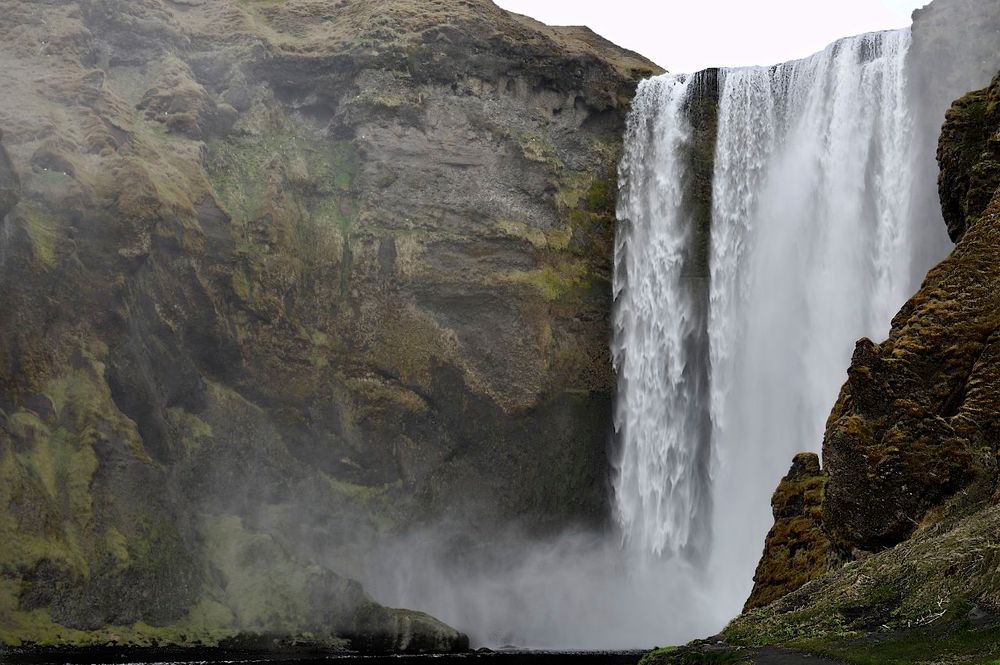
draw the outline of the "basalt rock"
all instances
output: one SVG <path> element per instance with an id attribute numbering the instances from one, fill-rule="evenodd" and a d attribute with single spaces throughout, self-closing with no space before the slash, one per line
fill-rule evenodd
<path id="1" fill-rule="evenodd" d="M 583 28 L 551 28 L 479 0 L 212 1 L 13 0 L 0 11 L 0 126 L 4 131 L 0 165 L 0 504 L 11 507 L 0 518 L 0 642 L 209 644 L 239 633 L 288 636 L 306 632 L 331 644 L 347 639 L 395 650 L 460 648 L 463 637 L 426 616 L 380 609 L 356 583 L 366 554 L 381 537 L 410 527 L 447 522 L 481 544 L 510 524 L 535 535 L 603 520 L 613 378 L 608 353 L 616 168 L 627 107 L 639 79 L 660 70 Z"/>
<path id="2" fill-rule="evenodd" d="M 957 101 L 948 114 L 943 136 L 939 145 L 938 160 L 942 167 L 939 184 L 945 219 L 951 238 L 957 242 L 966 231 L 970 223 L 981 217 L 1000 184 L 1000 137 L 995 129 L 1000 125 L 1000 84 L 995 80 L 989 89 L 973 93 Z"/>

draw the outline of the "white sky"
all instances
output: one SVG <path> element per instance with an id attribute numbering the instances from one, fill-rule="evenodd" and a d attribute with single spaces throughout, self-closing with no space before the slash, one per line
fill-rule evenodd
<path id="1" fill-rule="evenodd" d="M 931 0 L 494 0 L 502 7 L 554 25 L 586 25 L 609 40 L 644 55 L 673 73 L 691 72 L 714 66 L 770 65 L 811 55 L 837 39 L 871 31 L 909 26 L 912 11 Z"/>

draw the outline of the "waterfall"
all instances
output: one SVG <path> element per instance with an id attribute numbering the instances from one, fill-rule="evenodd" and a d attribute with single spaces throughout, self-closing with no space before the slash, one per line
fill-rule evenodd
<path id="1" fill-rule="evenodd" d="M 698 339 L 706 335 L 704 309 L 691 267 L 695 260 L 692 250 L 695 227 L 684 189 L 693 130 L 684 113 L 690 77 L 661 77 L 642 82 L 627 131 L 625 161 L 628 165 L 618 197 L 623 231 L 616 237 L 614 290 L 616 295 L 614 360 L 624 397 L 617 404 L 616 427 L 629 444 L 624 447 L 616 494 L 616 515 L 625 532 L 633 538 L 638 550 L 656 555 L 696 550 L 704 531 L 698 523 L 707 517 L 707 437 L 711 432 L 704 419 L 707 382 L 697 370 Z"/>
<path id="2" fill-rule="evenodd" d="M 904 65 L 911 34 L 906 30 L 864 35 L 839 41 L 811 58 L 772 67 L 719 70 L 714 91 L 718 98 L 710 216 L 700 215 L 690 157 L 698 142 L 690 117 L 700 92 L 689 77 L 667 75 L 642 83 L 630 117 L 620 175 L 619 230 L 617 235 L 613 356 L 620 383 L 615 422 L 620 448 L 614 481 L 615 514 L 628 548 L 656 558 L 678 554 L 704 569 L 730 614 L 736 614 L 749 592 L 765 534 L 771 525 L 770 496 L 795 452 L 820 450 L 825 422 L 846 374 L 854 344 L 859 337 L 884 338 L 892 317 L 915 287 L 914 244 L 910 203 L 915 157 Z M 708 254 L 707 276 L 698 271 L 698 253 Z M 696 238 L 710 233 L 707 251 Z"/>

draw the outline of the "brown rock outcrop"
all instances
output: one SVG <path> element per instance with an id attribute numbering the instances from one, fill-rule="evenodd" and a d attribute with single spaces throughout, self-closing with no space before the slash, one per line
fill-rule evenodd
<path id="1" fill-rule="evenodd" d="M 767 536 L 764 555 L 758 565 L 754 578 L 755 586 L 745 606 L 746 610 L 764 606 L 830 571 L 838 559 L 834 547 L 822 529 L 822 506 L 826 476 L 822 473 L 818 456 L 810 453 L 804 453 L 795 457 L 788 474 L 783 478 L 772 499 L 772 510 L 776 523 Z"/>

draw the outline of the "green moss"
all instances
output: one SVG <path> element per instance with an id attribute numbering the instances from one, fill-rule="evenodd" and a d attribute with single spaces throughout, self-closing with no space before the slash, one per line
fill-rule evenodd
<path id="1" fill-rule="evenodd" d="M 52 519 L 48 527 L 21 524 L 21 520 L 29 518 L 30 512 L 24 512 L 24 517 L 0 522 L 0 537 L 9 544 L 4 550 L 5 556 L 0 556 L 0 565 L 8 568 L 29 567 L 44 559 L 62 563 L 69 569 L 85 577 L 88 573 L 84 540 L 92 519 L 93 505 L 90 484 L 98 465 L 96 454 L 85 437 L 78 437 L 61 427 L 52 431 L 31 414 L 22 411 L 14 414 L 15 430 L 27 444 L 20 453 L 7 455 L 0 466 L 0 476 L 5 486 L 0 493 L 0 499 L 8 498 L 4 505 L 18 505 L 22 511 L 39 511 Z M 25 431 L 30 431 L 30 437 L 24 438 Z"/>
<path id="2" fill-rule="evenodd" d="M 541 229 L 523 222 L 504 220 L 497 223 L 497 229 L 505 236 L 518 238 L 527 241 L 537 249 L 544 249 L 565 250 L 569 245 L 572 235 L 572 229 L 568 227 L 553 230 Z"/>
<path id="3" fill-rule="evenodd" d="M 352 101 L 373 107 L 391 110 L 399 109 L 408 103 L 403 96 L 393 92 L 385 90 L 366 89 Z"/>
<path id="4" fill-rule="evenodd" d="M 200 446 L 203 442 L 212 440 L 214 436 L 212 427 L 202 419 L 178 407 L 174 407 L 167 410 L 167 419 L 180 440 L 189 451 Z"/>
<path id="5" fill-rule="evenodd" d="M 333 627 L 322 622 L 331 613 L 342 615 L 352 611 L 351 603 L 361 599 L 352 587 L 321 567 L 297 560 L 291 556 L 269 535 L 247 529 L 239 517 L 228 515 L 218 515 L 205 518 L 201 531 L 205 540 L 205 555 L 217 584 L 217 601 L 231 612 L 236 624 L 245 632 L 296 635 L 306 631 L 329 632 Z M 212 611 L 217 619 L 225 613 L 217 604 L 203 608 L 204 612 Z M 321 599 L 322 607 L 315 606 L 311 599 Z"/>
<path id="6" fill-rule="evenodd" d="M 206 171 L 217 200 L 230 214 L 237 232 L 237 250 L 242 259 L 231 280 L 234 293 L 245 302 L 273 317 L 275 308 L 283 308 L 290 291 L 309 288 L 319 281 L 338 279 L 342 298 L 349 292 L 351 264 L 351 235 L 358 217 L 357 180 L 360 169 L 359 157 L 352 141 L 314 140 L 311 128 L 284 116 L 270 119 L 267 128 L 259 132 L 214 141 L 209 144 Z"/>
<path id="7" fill-rule="evenodd" d="M 589 285 L 586 266 L 580 262 L 567 262 L 554 265 L 546 265 L 540 269 L 532 271 L 517 271 L 507 274 L 506 279 L 510 281 L 527 284 L 535 288 L 545 300 L 550 302 L 567 300 L 578 294 Z"/>
<path id="8" fill-rule="evenodd" d="M 103 644 L 107 642 L 107 634 L 103 632 L 85 632 L 65 627 L 54 622 L 46 608 L 29 612 L 13 610 L 7 613 L 0 622 L 0 644 L 11 646 L 37 645 L 42 646 L 55 646 L 67 644 L 82 646 Z M 18 586 L 10 586 L 8 580 L 0 581 L 0 604 L 4 604 L 16 606 L 19 590 Z"/>
<path id="9" fill-rule="evenodd" d="M 340 227 L 349 227 L 356 213 L 353 193 L 354 183 L 359 170 L 359 158 L 351 141 L 318 142 L 307 137 L 307 128 L 299 127 L 284 117 L 271 132 L 213 141 L 208 144 L 207 172 L 210 182 L 220 201 L 240 226 L 260 218 L 282 202 L 275 200 L 275 194 L 289 197 L 287 212 L 300 215 L 304 212 L 317 223 L 331 223 Z"/>
<path id="10" fill-rule="evenodd" d="M 560 174 L 554 198 L 557 208 L 561 211 L 566 212 L 579 209 L 581 203 L 585 201 L 595 180 L 593 174 L 586 172 L 567 172 Z"/>
<path id="11" fill-rule="evenodd" d="M 252 288 L 250 280 L 248 279 L 244 270 L 238 268 L 233 270 L 231 280 L 231 285 L 235 294 L 245 302 L 250 301 L 252 296 Z"/>
<path id="12" fill-rule="evenodd" d="M 555 147 L 539 134 L 528 132 L 517 132 L 512 136 L 519 147 L 524 158 L 530 161 L 545 165 L 547 169 L 554 173 L 564 171 L 564 165 Z"/>
<path id="13" fill-rule="evenodd" d="M 586 194 L 585 199 L 588 210 L 597 213 L 609 213 L 613 214 L 617 203 L 618 189 L 617 178 L 596 178 L 591 185 Z"/>
<path id="14" fill-rule="evenodd" d="M 39 206 L 23 202 L 19 208 L 19 218 L 30 240 L 33 253 L 35 257 L 39 262 L 48 267 L 54 267 L 57 262 L 56 249 L 61 232 L 61 225 L 58 218 Z"/>
<path id="15" fill-rule="evenodd" d="M 353 258 L 350 242 L 350 231 L 346 228 L 342 228 L 342 235 L 343 239 L 342 246 L 342 252 L 340 264 L 340 295 L 342 299 L 346 299 L 349 294 L 350 286 L 351 270 Z"/>
<path id="16" fill-rule="evenodd" d="M 166 626 L 152 626 L 142 622 L 121 626 L 110 625 L 94 631 L 80 631 L 56 623 L 47 609 L 40 609 L 27 612 L 9 608 L 16 608 L 19 589 L 16 582 L 0 579 L 0 644 L 11 646 L 62 646 L 71 645 L 75 647 L 100 646 L 111 644 L 139 646 L 186 645 L 216 646 L 224 639 L 237 635 L 238 631 L 234 628 L 232 615 L 226 607 L 210 599 L 202 600 L 182 621 Z"/>
<path id="17" fill-rule="evenodd" d="M 639 665 L 673 665 L 724 664 L 749 663 L 749 654 L 731 650 L 702 650 L 698 648 L 686 647 L 667 647 L 655 649 L 647 654 L 639 661 Z"/>

